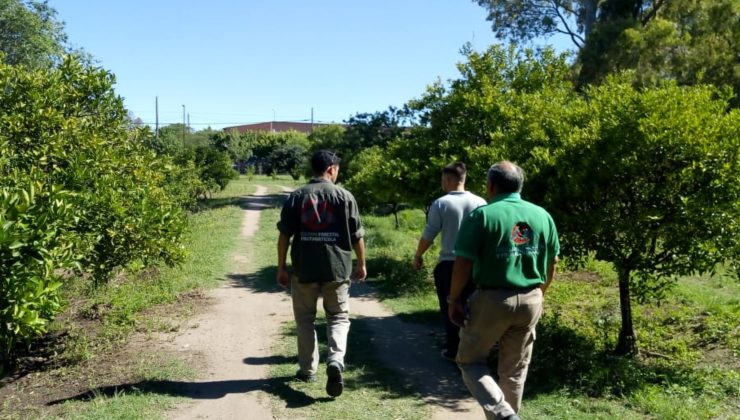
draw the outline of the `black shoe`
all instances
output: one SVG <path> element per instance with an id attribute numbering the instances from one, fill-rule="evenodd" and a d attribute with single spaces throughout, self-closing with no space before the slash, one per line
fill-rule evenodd
<path id="1" fill-rule="evenodd" d="M 342 374 L 342 369 L 340 365 L 335 362 L 331 362 L 327 367 L 327 376 L 326 391 L 329 396 L 333 397 L 337 397 L 341 395 L 343 391 L 344 385 Z"/>
<path id="2" fill-rule="evenodd" d="M 508 416 L 507 416 L 502 419 L 504 420 L 521 420 L 519 416 L 517 414 L 513 414 Z"/>
<path id="3" fill-rule="evenodd" d="M 316 375 L 314 374 L 309 374 L 305 373 L 300 370 L 298 370 L 295 375 L 295 379 L 302 382 L 315 382 L 316 380 Z"/>

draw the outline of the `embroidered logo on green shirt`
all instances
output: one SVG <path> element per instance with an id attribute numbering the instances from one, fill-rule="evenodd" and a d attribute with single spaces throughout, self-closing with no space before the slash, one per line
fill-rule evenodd
<path id="1" fill-rule="evenodd" d="M 520 246 L 526 244 L 531 241 L 533 237 L 533 233 L 531 227 L 525 222 L 517 222 L 511 230 L 511 234 L 510 238 L 515 245 Z"/>

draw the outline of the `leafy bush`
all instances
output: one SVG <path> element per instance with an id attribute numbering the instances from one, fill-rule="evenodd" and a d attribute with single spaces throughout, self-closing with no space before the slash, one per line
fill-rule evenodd
<path id="1" fill-rule="evenodd" d="M 226 152 L 219 151 L 212 147 L 206 146 L 200 146 L 195 149 L 194 154 L 194 161 L 200 172 L 200 178 L 206 186 L 209 191 L 214 189 L 223 190 L 231 179 L 238 177 L 238 173 L 232 168 L 231 160 Z"/>
<path id="2" fill-rule="evenodd" d="M 135 260 L 147 265 L 158 260 L 172 265 L 183 257 L 181 238 L 186 225 L 183 210 L 188 199 L 174 184 L 185 174 L 169 160 L 158 157 L 149 147 L 142 132 L 128 130 L 127 117 L 122 100 L 111 88 L 115 78 L 104 70 L 86 67 L 77 58 L 68 58 L 56 68 L 35 70 L 0 64 L 0 152 L 0 268 L 2 287 L 0 291 L 0 353 L 6 358 L 15 343 L 39 333 L 59 309 L 57 290 L 69 269 L 88 274 L 95 283 L 105 282 L 113 271 Z"/>
<path id="3" fill-rule="evenodd" d="M 63 268 L 75 268 L 75 250 L 78 240 L 73 233 L 75 218 L 70 202 L 71 194 L 57 186 L 43 184 L 39 182 L 32 182 L 14 187 L 5 187 L 0 190 L 0 249 L 0 322 L 0 344 L 4 350 L 11 348 L 15 337 L 29 337 L 44 331 L 45 321 L 58 311 L 60 303 L 56 292 L 61 284 L 60 276 L 54 271 Z"/>
<path id="4" fill-rule="evenodd" d="M 289 173 L 294 180 L 299 180 L 301 175 L 305 170 L 307 149 L 305 147 L 299 144 L 286 144 L 275 148 L 269 155 L 269 160 L 274 171 L 278 173 Z"/>

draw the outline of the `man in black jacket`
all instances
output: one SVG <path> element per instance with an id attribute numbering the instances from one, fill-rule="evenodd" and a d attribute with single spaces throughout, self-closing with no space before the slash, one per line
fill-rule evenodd
<path id="1" fill-rule="evenodd" d="M 311 157 L 311 165 L 315 176 L 308 183 L 290 194 L 284 203 L 277 227 L 280 232 L 278 243 L 278 264 L 277 283 L 286 289 L 290 283 L 294 315 L 297 325 L 299 370 L 296 377 L 303 380 L 314 380 L 318 369 L 319 355 L 314 323 L 316 315 L 318 297 L 322 295 L 327 321 L 328 354 L 327 359 L 327 393 L 334 398 L 341 395 L 344 386 L 342 375 L 349 325 L 349 291 L 350 279 L 363 281 L 366 276 L 363 230 L 356 201 L 351 193 L 335 184 L 339 171 L 340 160 L 332 151 L 320 150 Z M 287 248 L 291 248 L 292 274 L 286 267 Z M 352 269 L 352 251 L 357 257 L 356 266 Z"/>

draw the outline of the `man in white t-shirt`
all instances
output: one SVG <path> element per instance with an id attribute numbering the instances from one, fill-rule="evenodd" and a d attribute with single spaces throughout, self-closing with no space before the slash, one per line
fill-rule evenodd
<path id="1" fill-rule="evenodd" d="M 429 208 L 427 224 L 419 240 L 416 252 L 412 264 L 418 270 L 423 264 L 423 255 L 433 243 L 435 237 L 441 232 L 441 248 L 438 263 L 434 270 L 435 286 L 439 301 L 440 311 L 444 320 L 446 336 L 442 357 L 453 362 L 459 346 L 459 327 L 453 324 L 448 317 L 448 310 L 447 297 L 450 291 L 452 272 L 455 256 L 453 251 L 458 232 L 463 219 L 473 210 L 487 203 L 484 199 L 465 190 L 466 170 L 465 164 L 461 162 L 454 162 L 444 167 L 441 172 L 441 185 L 446 194 L 433 202 Z M 473 291 L 472 281 L 470 282 L 463 299 Z"/>

